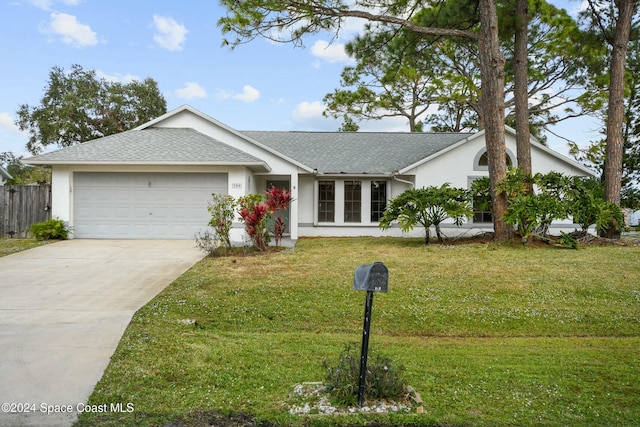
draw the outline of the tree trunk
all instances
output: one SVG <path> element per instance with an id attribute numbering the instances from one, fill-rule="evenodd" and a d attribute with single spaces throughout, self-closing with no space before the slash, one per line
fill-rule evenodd
<path id="1" fill-rule="evenodd" d="M 517 158 L 518 167 L 527 175 L 532 175 L 528 102 L 528 30 L 528 0 L 516 0 L 515 5 L 515 39 L 514 62 L 514 87 L 516 130 Z M 531 184 L 526 187 L 530 194 L 533 192 L 533 188 Z"/>
<path id="2" fill-rule="evenodd" d="M 624 146 L 623 130 L 624 114 L 624 86 L 626 58 L 632 19 L 638 0 L 615 0 L 618 11 L 611 58 L 610 71 L 609 98 L 607 124 L 607 137 L 604 172 L 605 201 L 620 205 L 622 174 L 622 166 Z M 605 231 L 601 232 L 601 236 L 612 239 L 620 239 L 620 224 L 611 223 Z"/>
<path id="3" fill-rule="evenodd" d="M 503 218 L 506 211 L 506 196 L 497 192 L 497 184 L 506 178 L 506 158 L 504 112 L 504 70 L 505 60 L 499 48 L 498 25 L 495 0 L 480 0 L 480 17 L 479 52 L 482 84 L 481 93 L 481 108 L 483 112 L 490 184 L 493 210 L 494 239 L 500 241 L 511 239 L 511 228 L 504 222 Z"/>

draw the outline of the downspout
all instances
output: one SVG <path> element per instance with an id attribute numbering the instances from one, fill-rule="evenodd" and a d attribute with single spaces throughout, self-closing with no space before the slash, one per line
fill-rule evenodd
<path id="1" fill-rule="evenodd" d="M 392 174 L 392 178 L 396 181 L 407 184 L 412 188 L 414 187 L 414 183 L 410 181 L 405 180 L 398 178 L 399 172 L 397 171 L 393 171 Z"/>
<path id="2" fill-rule="evenodd" d="M 313 222 L 313 226 L 317 228 L 318 222 L 318 182 L 317 183 L 318 169 L 314 167 L 313 172 Z"/>

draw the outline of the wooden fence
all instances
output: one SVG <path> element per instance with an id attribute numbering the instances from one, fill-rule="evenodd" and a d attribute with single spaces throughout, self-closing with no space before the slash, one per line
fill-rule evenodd
<path id="1" fill-rule="evenodd" d="M 51 219 L 51 187 L 47 183 L 46 185 L 8 186 L 0 186 L 0 238 L 6 237 L 17 238 L 25 238 L 30 237 L 28 231 L 30 226 L 35 223 L 46 221 Z"/>

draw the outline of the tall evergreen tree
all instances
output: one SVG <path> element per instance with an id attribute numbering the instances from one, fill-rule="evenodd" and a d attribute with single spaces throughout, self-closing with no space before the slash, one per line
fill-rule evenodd
<path id="1" fill-rule="evenodd" d="M 625 72 L 628 47 L 634 25 L 637 24 L 638 0 L 616 0 L 612 2 L 601 0 L 587 0 L 588 10 L 585 15 L 591 27 L 595 29 L 602 41 L 610 47 L 608 71 L 608 98 L 606 120 L 606 140 L 603 175 L 605 190 L 605 202 L 621 205 L 624 148 L 625 144 L 624 132 L 625 114 Z M 604 237 L 615 239 L 619 238 L 622 224 L 616 224 L 612 223 L 600 234 Z"/>
<path id="2" fill-rule="evenodd" d="M 480 32 L 421 25 L 413 20 L 418 11 L 422 10 L 424 2 L 419 0 L 398 1 L 392 0 L 357 0 L 353 2 L 313 0 L 286 1 L 282 0 L 221 0 L 229 13 L 218 21 L 224 33 L 235 33 L 236 39 L 230 42 L 233 46 L 262 37 L 282 42 L 286 41 L 300 45 L 305 34 L 323 31 L 336 31 L 344 18 L 360 18 L 370 21 L 398 25 L 418 34 L 430 36 L 460 37 L 478 42 L 481 59 L 482 97 L 482 115 L 485 119 L 486 137 L 490 179 L 492 183 L 495 239 L 500 240 L 509 239 L 509 230 L 502 218 L 505 207 L 504 198 L 495 193 L 495 184 L 505 176 L 506 169 L 504 123 L 504 58 L 499 48 L 498 23 L 495 0 L 466 1 L 462 3 L 480 9 Z"/>

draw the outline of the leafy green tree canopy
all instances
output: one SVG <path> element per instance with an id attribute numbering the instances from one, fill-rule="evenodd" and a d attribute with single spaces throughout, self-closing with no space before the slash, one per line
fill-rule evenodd
<path id="1" fill-rule="evenodd" d="M 345 68 L 341 75 L 340 88 L 324 97 L 328 107 L 325 115 L 355 119 L 374 120 L 394 116 L 406 117 L 411 131 L 422 131 L 423 125 L 420 119 L 434 131 L 467 131 L 483 127 L 479 98 L 481 83 L 478 47 L 474 40 L 469 38 L 435 36 L 417 33 L 391 22 L 368 27 L 365 33 L 346 45 L 346 50 L 357 64 Z M 574 19 L 566 13 L 545 1 L 531 0 L 529 8 L 528 43 L 529 56 L 527 98 L 530 105 L 530 131 L 538 140 L 545 142 L 544 130 L 550 125 L 590 112 L 593 105 L 602 105 L 603 91 L 582 92 L 586 76 L 587 65 L 582 57 L 585 51 L 578 51 L 583 35 Z M 477 1 L 446 0 L 424 4 L 411 20 L 418 25 L 456 29 L 476 34 L 479 27 L 479 13 Z M 497 1 L 501 49 L 506 59 L 504 98 L 507 110 L 506 122 L 514 128 L 514 30 L 513 1 Z M 438 112 L 425 115 L 428 107 L 438 105 Z"/>
<path id="2" fill-rule="evenodd" d="M 86 71 L 79 65 L 73 65 L 68 73 L 61 67 L 52 67 L 45 91 L 39 106 L 21 105 L 17 113 L 18 117 L 16 124 L 20 130 L 29 132 L 27 148 L 34 155 L 40 153 L 49 145 L 64 147 L 131 129 L 161 115 L 166 113 L 166 102 L 153 79 L 147 78 L 142 82 L 135 80 L 129 83 L 110 82 L 103 78 L 98 78 L 95 71 Z"/>
<path id="3" fill-rule="evenodd" d="M 324 114 L 335 118 L 345 117 L 345 125 L 350 123 L 347 118 L 363 119 L 376 120 L 388 117 L 403 117 L 408 120 L 410 132 L 422 131 L 421 117 L 436 98 L 436 90 L 439 86 L 436 76 L 439 72 L 435 69 L 439 64 L 435 50 L 428 46 L 422 47 L 416 42 L 419 37 L 414 33 L 400 28 L 401 36 L 395 32 L 367 32 L 346 45 L 346 52 L 356 60 L 356 65 L 345 68 L 341 75 L 341 86 L 345 89 L 337 89 L 332 93 L 326 95 L 323 101 L 327 103 L 327 109 Z"/>
<path id="4" fill-rule="evenodd" d="M 36 183 L 51 183 L 51 168 L 45 167 L 27 165 L 22 162 L 22 157 L 16 157 L 14 153 L 10 151 L 0 153 L 0 165 L 4 166 L 12 177 L 12 178 L 6 181 L 6 185 L 24 185 Z"/>

